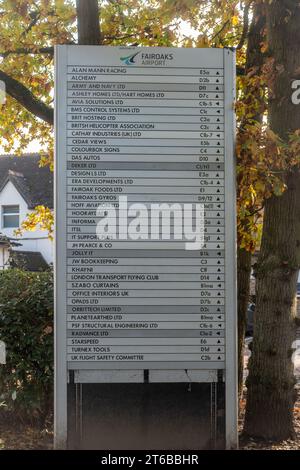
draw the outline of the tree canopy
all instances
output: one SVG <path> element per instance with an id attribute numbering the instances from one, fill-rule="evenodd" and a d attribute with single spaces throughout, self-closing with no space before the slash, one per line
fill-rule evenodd
<path id="1" fill-rule="evenodd" d="M 53 165 L 53 113 L 54 45 L 59 44 L 76 44 L 78 40 L 75 3 L 71 0 L 15 0 L 0 0 L 0 80 L 5 81 L 8 97 L 0 115 L 1 133 L 1 145 L 6 153 L 12 152 L 21 154 L 32 140 L 36 140 L 41 150 L 41 164 Z M 100 9 L 100 25 L 99 44 L 110 45 L 205 47 L 218 47 L 233 46 L 237 47 L 238 74 L 243 75 L 246 57 L 246 47 L 251 11 L 249 0 L 243 2 L 214 0 L 209 2 L 192 0 L 116 0 L 110 1 L 106 0 L 99 3 Z M 253 172 L 252 166 L 245 173 L 245 166 L 243 161 L 243 175 L 240 174 L 241 189 L 239 193 L 239 200 L 247 200 L 239 205 L 241 218 L 245 218 L 260 205 L 260 197 L 266 185 L 261 180 L 261 175 Z M 251 96 L 251 86 L 256 87 L 259 80 L 252 71 L 250 86 L 248 77 L 241 77 L 238 82 L 239 93 L 238 114 L 239 122 L 245 114 L 246 101 L 243 91 L 247 85 L 247 94 Z M 31 225 L 27 221 L 26 228 L 34 227 L 35 222 L 42 219 L 31 217 Z M 194 30 L 195 34 L 185 33 L 184 23 Z M 238 154 L 244 159 L 245 141 Z M 253 245 L 246 237 L 243 243 L 252 249 Z M 246 115 L 257 110 L 251 111 L 249 105 Z"/>

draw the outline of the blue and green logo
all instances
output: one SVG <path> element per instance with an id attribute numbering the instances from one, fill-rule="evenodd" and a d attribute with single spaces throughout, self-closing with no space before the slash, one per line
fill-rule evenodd
<path id="1" fill-rule="evenodd" d="M 134 61 L 135 57 L 140 53 L 138 52 L 136 53 L 135 53 L 125 57 L 121 57 L 120 60 L 124 62 L 127 65 L 131 65 L 135 64 L 135 59 Z"/>

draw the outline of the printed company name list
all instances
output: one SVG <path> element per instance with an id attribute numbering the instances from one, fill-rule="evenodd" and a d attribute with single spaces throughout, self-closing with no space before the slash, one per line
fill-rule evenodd
<path id="1" fill-rule="evenodd" d="M 214 362 L 224 363 L 224 236 L 224 85 L 222 69 L 130 67 L 68 66 L 67 118 L 67 218 L 68 360 L 72 362 L 82 361 L 131 362 L 153 363 L 157 361 Z M 108 202 L 117 209 L 120 195 L 127 196 L 129 202 L 142 202 L 148 207 L 153 203 L 203 203 L 205 212 L 205 246 L 195 253 L 184 250 L 184 243 L 172 240 L 142 241 L 101 241 L 96 238 L 97 208 L 101 202 Z"/>

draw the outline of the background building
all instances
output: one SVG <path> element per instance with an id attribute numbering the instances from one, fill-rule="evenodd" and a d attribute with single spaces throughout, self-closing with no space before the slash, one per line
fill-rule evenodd
<path id="1" fill-rule="evenodd" d="M 53 210 L 53 174 L 48 167 L 39 167 L 40 156 L 37 154 L 27 154 L 19 157 L 12 155 L 0 155 L 0 232 L 12 242 L 19 242 L 17 246 L 12 243 L 11 250 L 16 264 L 19 260 L 27 269 L 34 270 L 45 269 L 49 264 L 53 262 L 53 244 L 46 231 L 39 230 L 31 231 L 26 231 L 21 237 L 16 237 L 15 230 L 20 227 L 22 221 L 26 219 L 27 215 L 38 205 L 44 205 Z M 8 256 L 9 244 L 6 242 L 1 245 L 0 269 L 6 266 Z"/>

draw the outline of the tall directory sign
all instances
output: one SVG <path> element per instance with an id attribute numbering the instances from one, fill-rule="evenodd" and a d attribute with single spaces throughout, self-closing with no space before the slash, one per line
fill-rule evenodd
<path id="1" fill-rule="evenodd" d="M 196 378 L 199 371 L 222 373 L 226 386 L 226 433 L 228 446 L 233 445 L 236 438 L 236 353 L 235 260 L 234 93 L 234 52 L 228 49 L 195 49 L 82 46 L 58 46 L 56 50 L 56 349 L 56 430 L 58 443 L 66 437 L 67 383 L 70 371 L 93 381 L 96 373 L 114 372 L 122 377 L 129 371 L 160 372 L 161 382 L 171 372 L 179 374 L 183 370 Z"/>

